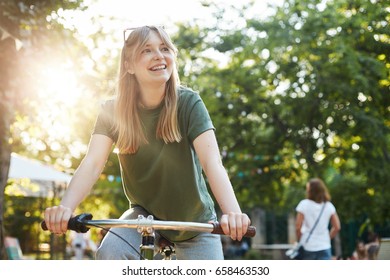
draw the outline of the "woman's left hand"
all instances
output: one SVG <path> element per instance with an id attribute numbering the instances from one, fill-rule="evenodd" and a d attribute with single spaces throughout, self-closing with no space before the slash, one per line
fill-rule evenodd
<path id="1" fill-rule="evenodd" d="M 251 223 L 250 219 L 249 218 L 245 213 L 240 213 L 230 212 L 227 214 L 223 214 L 221 218 L 220 222 L 222 229 L 225 234 L 230 236 L 233 240 L 236 240 L 241 241 Z"/>

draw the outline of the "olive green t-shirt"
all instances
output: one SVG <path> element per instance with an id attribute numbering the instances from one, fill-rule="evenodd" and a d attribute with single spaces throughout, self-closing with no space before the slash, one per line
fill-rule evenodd
<path id="1" fill-rule="evenodd" d="M 157 219 L 175 221 L 207 222 L 215 216 L 214 203 L 208 191 L 202 172 L 201 166 L 192 144 L 195 138 L 204 132 L 214 128 L 208 112 L 199 94 L 189 89 L 181 87 L 178 91 L 179 96 L 178 103 L 178 119 L 182 139 L 180 143 L 173 143 L 165 144 L 163 140 L 156 137 L 156 127 L 162 106 L 152 110 L 138 109 L 141 117 L 149 143 L 141 146 L 135 154 L 118 154 L 124 191 L 129 201 L 131 206 L 140 205 Z M 113 119 L 114 101 L 110 100 L 104 103 L 94 128 L 93 134 L 101 134 L 109 136 L 115 143 L 118 137 L 111 132 Z M 195 237 L 197 232 L 164 231 L 163 235 L 172 241 L 182 241 Z"/>

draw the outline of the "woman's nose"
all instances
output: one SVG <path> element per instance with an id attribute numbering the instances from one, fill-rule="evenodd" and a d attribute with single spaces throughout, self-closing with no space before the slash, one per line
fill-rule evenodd
<path id="1" fill-rule="evenodd" d="M 157 60 L 165 58 L 164 57 L 161 51 L 160 50 L 156 50 L 154 54 L 154 59 Z"/>

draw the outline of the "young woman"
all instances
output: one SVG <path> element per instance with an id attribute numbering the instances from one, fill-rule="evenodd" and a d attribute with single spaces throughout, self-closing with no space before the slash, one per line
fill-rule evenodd
<path id="1" fill-rule="evenodd" d="M 156 219 L 201 222 L 213 221 L 217 219 L 212 198 L 207 189 L 203 173 L 207 176 L 210 188 L 223 214 L 220 220 L 224 233 L 228 235 L 234 240 L 241 240 L 251 222 L 248 216 L 242 212 L 236 198 L 230 181 L 221 160 L 213 125 L 207 110 L 199 94 L 187 88 L 180 86 L 176 63 L 177 50 L 164 29 L 156 26 L 145 26 L 132 29 L 123 46 L 120 65 L 118 93 L 116 98 L 105 102 L 99 115 L 84 159 L 75 173 L 59 206 L 51 207 L 45 210 L 45 221 L 50 231 L 57 234 L 66 233 L 67 222 L 79 204 L 88 194 L 101 173 L 114 143 L 118 149 L 124 191 L 130 203 L 130 208 L 122 215 L 122 219 L 137 218 L 139 214 L 145 215 L 152 214 Z M 180 232 L 163 232 L 159 234 L 175 243 L 177 259 L 223 259 L 220 236 L 206 233 Z M 120 239 L 108 232 L 97 252 L 97 259 L 139 259 L 138 255 L 124 245 Z M 134 244 L 140 244 L 140 236 L 135 229 L 112 229 Z"/>
<path id="2" fill-rule="evenodd" d="M 322 180 L 317 178 L 314 178 L 309 180 L 306 186 L 306 198 L 299 203 L 296 208 L 297 213 L 296 220 L 296 235 L 301 244 L 303 244 L 304 249 L 303 260 L 330 260 L 332 256 L 331 253 L 331 241 L 341 229 L 339 217 L 338 217 L 335 206 L 330 201 L 330 196 L 326 186 Z M 321 212 L 323 207 L 323 210 L 318 222 L 306 244 L 305 242 L 309 234 Z M 328 229 L 329 223 L 331 224 L 331 230 Z"/>

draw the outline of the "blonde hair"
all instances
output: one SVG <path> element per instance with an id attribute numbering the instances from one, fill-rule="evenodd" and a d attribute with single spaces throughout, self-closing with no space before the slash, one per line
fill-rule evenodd
<path id="1" fill-rule="evenodd" d="M 139 53 L 141 49 L 147 42 L 151 32 L 157 33 L 166 46 L 177 56 L 177 49 L 172 42 L 169 36 L 162 27 L 150 26 L 143 26 L 133 30 L 125 41 L 121 54 L 121 58 L 119 72 L 119 79 L 117 95 L 115 106 L 115 112 L 114 131 L 118 136 L 116 144 L 120 153 L 127 153 L 132 154 L 136 152 L 141 145 L 148 143 L 144 130 L 143 125 L 138 113 L 138 108 L 140 101 L 140 90 L 138 82 L 134 75 L 129 74 L 127 64 L 131 64 Z M 178 95 L 177 90 L 180 83 L 176 63 L 174 63 L 172 75 L 166 84 L 162 110 L 159 117 L 156 133 L 156 137 L 163 140 L 166 143 L 181 142 L 181 137 L 177 117 L 177 113 Z"/>

